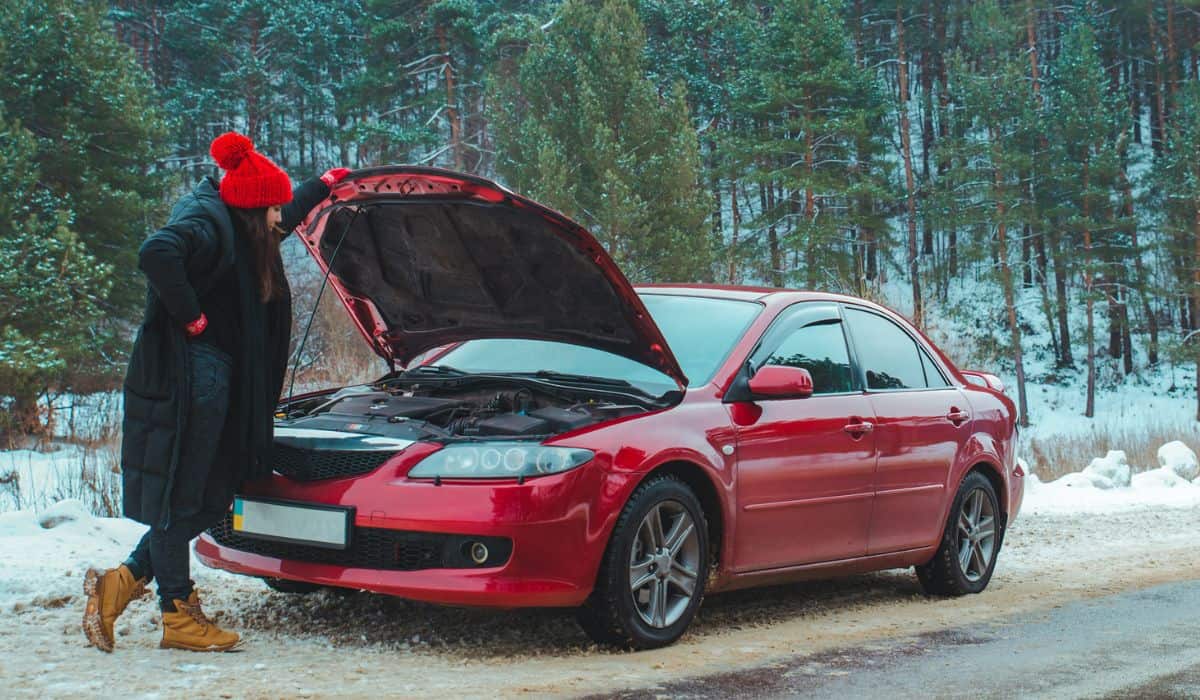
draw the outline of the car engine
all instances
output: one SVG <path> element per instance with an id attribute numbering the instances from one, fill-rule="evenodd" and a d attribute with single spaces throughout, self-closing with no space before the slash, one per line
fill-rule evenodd
<path id="1" fill-rule="evenodd" d="M 349 387 L 318 397 L 308 397 L 283 406 L 276 416 L 276 426 L 361 433 L 401 439 L 446 441 L 495 438 L 544 438 L 614 418 L 645 412 L 648 407 L 632 401 L 614 401 L 610 391 L 596 394 L 554 386 L 539 387 L 537 382 L 509 381 L 486 386 L 487 382 L 465 382 L 408 382 L 397 385 L 369 385 Z"/>

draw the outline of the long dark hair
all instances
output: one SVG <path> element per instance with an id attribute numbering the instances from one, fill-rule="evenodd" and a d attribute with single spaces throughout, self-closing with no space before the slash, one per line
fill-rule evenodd
<path id="1" fill-rule="evenodd" d="M 235 207 L 229 207 L 237 234 L 247 237 L 253 252 L 254 266 L 259 284 L 260 298 L 264 303 L 275 299 L 281 294 L 283 287 L 281 277 L 283 273 L 280 251 L 280 246 L 283 236 L 278 227 L 268 227 L 266 218 L 267 208 L 246 209 Z"/>

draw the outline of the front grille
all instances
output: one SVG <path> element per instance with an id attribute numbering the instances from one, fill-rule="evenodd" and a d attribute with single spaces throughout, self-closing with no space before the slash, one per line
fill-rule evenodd
<path id="1" fill-rule="evenodd" d="M 437 568 L 472 568 L 501 566 L 508 561 L 513 543 L 508 538 L 470 536 L 358 527 L 353 528 L 349 547 L 343 551 L 305 545 L 264 540 L 244 535 L 233 530 L 231 513 L 207 531 L 219 545 L 245 552 L 281 559 L 359 568 L 407 571 Z M 489 556 L 482 564 L 475 564 L 466 550 L 472 542 L 482 542 L 488 548 Z"/>
<path id="2" fill-rule="evenodd" d="M 274 471 L 282 475 L 297 481 L 312 481 L 362 475 L 375 470 L 396 453 L 395 451 L 373 451 L 323 450 L 302 449 L 276 443 L 273 449 L 272 459 Z"/>

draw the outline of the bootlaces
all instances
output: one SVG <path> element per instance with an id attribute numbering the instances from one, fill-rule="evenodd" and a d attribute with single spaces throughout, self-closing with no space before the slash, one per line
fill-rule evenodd
<path id="1" fill-rule="evenodd" d="M 202 631 L 206 631 L 212 623 L 205 615 L 199 603 L 196 603 L 195 605 L 184 603 L 182 607 L 185 612 L 198 624 L 202 627 Z"/>

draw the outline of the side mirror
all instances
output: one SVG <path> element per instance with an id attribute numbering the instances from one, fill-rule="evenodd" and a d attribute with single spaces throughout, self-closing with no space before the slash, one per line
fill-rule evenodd
<path id="1" fill-rule="evenodd" d="M 802 398 L 811 396 L 813 392 L 813 380 L 809 371 L 803 368 L 775 365 L 765 365 L 749 380 L 749 389 L 754 396 L 769 398 Z"/>

